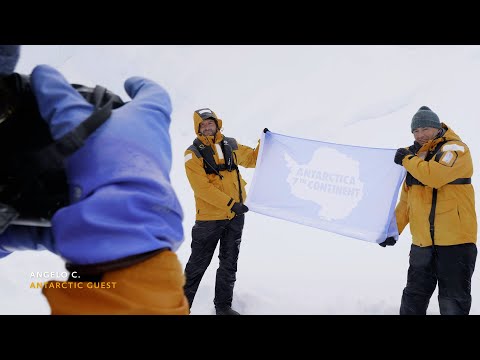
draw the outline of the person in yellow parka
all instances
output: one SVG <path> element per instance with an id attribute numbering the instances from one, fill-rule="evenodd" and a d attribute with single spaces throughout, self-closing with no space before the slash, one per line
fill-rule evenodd
<path id="1" fill-rule="evenodd" d="M 221 133 L 222 121 L 212 110 L 205 108 L 194 111 L 193 115 L 194 129 L 196 138 L 191 146 L 185 151 L 185 168 L 187 176 L 194 193 L 196 208 L 196 220 L 192 230 L 191 254 L 185 268 L 186 281 L 184 291 L 191 308 L 196 293 L 202 278 L 210 263 L 218 243 L 220 240 L 219 257 L 219 267 L 216 275 L 215 294 L 214 303 L 217 315 L 239 315 L 239 313 L 231 308 L 232 304 L 234 284 L 236 280 L 237 264 L 244 222 L 244 215 L 249 209 L 244 203 L 246 199 L 245 182 L 240 173 L 238 165 L 248 168 L 254 168 L 258 157 L 259 145 L 254 149 L 239 143 L 233 138 L 226 137 Z"/>
<path id="2" fill-rule="evenodd" d="M 402 296 L 400 310 L 400 315 L 425 315 L 431 297 L 438 283 L 438 298 L 441 315 L 468 315 L 471 307 L 471 281 L 475 267 L 477 252 L 477 226 L 474 189 L 471 183 L 473 164 L 469 148 L 452 129 L 440 121 L 438 116 L 428 106 L 422 106 L 413 117 L 410 127 L 415 139 L 413 146 L 397 149 L 394 161 L 399 165 L 404 166 L 408 173 L 403 184 L 399 202 L 395 210 L 398 229 L 400 234 L 409 222 L 412 238 L 407 283 Z M 393 239 L 387 239 L 385 245 L 394 245 Z"/>

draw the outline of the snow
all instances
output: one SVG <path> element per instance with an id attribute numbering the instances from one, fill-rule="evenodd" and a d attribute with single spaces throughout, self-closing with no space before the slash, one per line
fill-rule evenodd
<path id="1" fill-rule="evenodd" d="M 177 253 L 184 266 L 190 254 L 190 236 L 195 217 L 193 194 L 184 172 L 184 150 L 194 141 L 192 111 L 209 106 L 223 121 L 224 135 L 237 138 L 240 143 L 254 147 L 265 126 L 276 133 L 342 144 L 386 148 L 394 148 L 411 144 L 413 139 L 410 129 L 411 118 L 420 106 L 427 105 L 468 144 L 473 155 L 474 169 L 480 169 L 480 144 L 475 140 L 480 114 L 477 97 L 480 90 L 480 46 L 447 45 L 443 46 L 312 46 L 185 46 L 122 46 L 24 45 L 17 69 L 19 73 L 29 73 L 36 64 L 45 63 L 58 67 L 70 82 L 92 86 L 99 83 L 128 100 L 122 81 L 133 75 L 146 76 L 158 82 L 170 92 L 174 108 L 171 128 L 173 155 L 171 178 L 184 210 L 185 241 Z M 398 314 L 402 291 L 406 283 L 411 236 L 407 227 L 394 247 L 389 248 L 255 213 L 250 211 L 246 216 L 232 307 L 244 314 Z M 59 256 L 46 252 L 20 251 L 0 260 L 0 314 L 49 314 L 49 307 L 40 290 L 29 288 L 32 272 L 53 272 L 59 275 L 66 270 Z M 218 259 L 216 254 L 201 283 L 192 308 L 192 315 L 213 314 L 214 285 Z M 477 270 L 472 279 L 472 314 L 480 314 L 480 276 Z M 436 290 L 430 302 L 428 314 L 439 314 Z M 255 169 L 240 169 L 249 184 Z M 478 205 L 480 189 L 476 188 L 476 201 Z M 471 181 L 476 185 L 475 173 Z M 60 275 L 52 278 L 64 280 Z"/>

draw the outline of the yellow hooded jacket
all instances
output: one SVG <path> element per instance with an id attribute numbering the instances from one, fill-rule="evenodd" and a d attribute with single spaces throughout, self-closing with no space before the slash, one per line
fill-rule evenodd
<path id="1" fill-rule="evenodd" d="M 187 177 L 194 192 L 196 207 L 196 220 L 222 220 L 234 218 L 235 214 L 231 209 L 235 202 L 240 202 L 240 190 L 242 197 L 244 203 L 246 199 L 245 182 L 240 173 L 235 170 L 229 171 L 225 170 L 220 172 L 221 177 L 215 173 L 207 174 L 204 168 L 204 163 L 201 154 L 193 144 L 185 152 L 185 168 Z M 199 133 L 199 126 L 203 119 L 194 111 L 194 130 L 202 144 L 206 146 L 211 146 L 214 153 L 214 159 L 217 165 L 225 164 L 225 160 L 223 152 L 221 148 L 221 143 L 224 137 L 220 130 L 222 127 L 222 120 L 217 118 L 217 133 L 213 136 L 204 136 Z M 235 164 L 248 168 L 254 168 L 258 157 L 259 145 L 254 149 L 243 145 L 232 138 L 226 138 L 232 150 L 232 157 Z"/>
<path id="2" fill-rule="evenodd" d="M 407 185 L 406 181 L 403 183 L 399 202 L 395 210 L 398 229 L 400 234 L 409 222 L 413 244 L 423 247 L 432 245 L 429 217 L 432 206 L 432 200 L 433 188 L 437 189 L 437 196 L 434 223 L 434 245 L 444 246 L 468 243 L 476 243 L 477 233 L 477 226 L 474 189 L 471 184 L 448 184 L 453 181 L 460 178 L 471 178 L 473 173 L 473 165 L 470 150 L 455 132 L 442 123 L 442 127 L 445 131 L 442 137 L 431 140 L 421 147 L 413 158 L 407 155 L 403 160 L 403 165 L 410 174 L 424 185 Z M 433 151 L 438 143 L 447 140 L 431 160 L 427 161 L 423 160 L 429 151 Z"/>

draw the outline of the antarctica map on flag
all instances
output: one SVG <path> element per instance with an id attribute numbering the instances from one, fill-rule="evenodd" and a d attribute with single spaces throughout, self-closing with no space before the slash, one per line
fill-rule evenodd
<path id="1" fill-rule="evenodd" d="M 268 131 L 262 135 L 260 152 L 246 204 L 254 212 L 318 228 L 361 240 L 378 243 L 390 236 L 398 236 L 394 212 L 400 186 L 405 176 L 405 169 L 392 162 L 396 149 L 385 149 L 336 144 L 292 137 L 274 133 Z"/>
<path id="2" fill-rule="evenodd" d="M 291 192 L 296 198 L 314 202 L 321 206 L 318 215 L 320 218 L 328 221 L 341 219 L 347 217 L 358 204 L 363 195 L 363 184 L 360 179 L 359 165 L 357 161 L 350 159 L 345 155 L 336 150 L 325 147 L 316 150 L 311 161 L 306 164 L 299 164 L 286 153 L 285 158 L 287 166 L 290 170 L 287 181 L 290 186 Z M 324 171 L 318 169 L 335 169 L 340 167 L 349 168 L 348 175 L 338 170 L 335 174 L 332 170 Z M 328 207 L 323 205 L 328 203 Z"/>

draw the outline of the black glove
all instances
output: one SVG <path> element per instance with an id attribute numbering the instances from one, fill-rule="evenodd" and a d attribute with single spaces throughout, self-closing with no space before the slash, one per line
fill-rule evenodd
<path id="1" fill-rule="evenodd" d="M 394 246 L 396 243 L 396 239 L 395 241 L 394 237 L 388 237 L 386 240 L 381 243 L 378 244 L 383 247 L 390 246 Z"/>
<path id="2" fill-rule="evenodd" d="M 232 211 L 236 213 L 236 215 L 241 215 L 249 211 L 249 208 L 245 205 L 241 203 L 235 202 L 231 209 Z"/>
<path id="3" fill-rule="evenodd" d="M 414 141 L 414 150 L 416 154 L 420 149 L 422 146 L 421 144 L 416 141 Z"/>
<path id="4" fill-rule="evenodd" d="M 399 165 L 402 165 L 402 162 L 405 157 L 405 156 L 410 155 L 414 156 L 414 155 L 411 151 L 406 148 L 399 148 L 396 153 L 394 158 L 394 162 Z"/>

